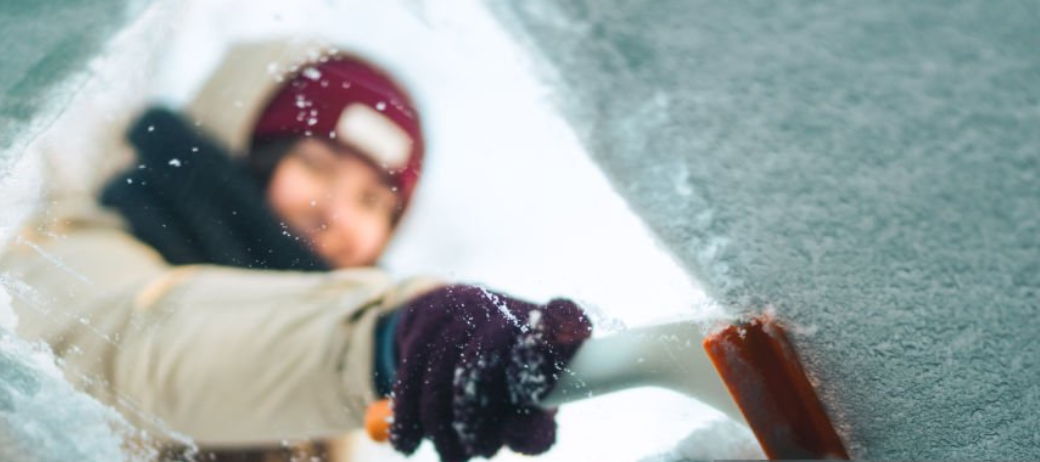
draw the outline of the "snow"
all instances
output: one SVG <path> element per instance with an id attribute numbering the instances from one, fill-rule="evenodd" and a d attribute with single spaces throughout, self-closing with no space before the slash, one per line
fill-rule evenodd
<path id="1" fill-rule="evenodd" d="M 497 295 L 485 288 L 481 287 L 480 290 L 485 296 L 499 311 L 509 322 L 519 328 L 523 332 L 527 332 L 528 328 L 528 324 L 521 323 L 519 319 L 512 313 L 506 305 Z"/>
<path id="2" fill-rule="evenodd" d="M 630 205 L 726 310 L 757 311 L 771 303 L 779 316 L 797 325 L 791 336 L 853 456 L 862 459 L 1040 459 L 1040 385 L 1040 345 L 1034 320 L 1040 312 L 1040 155 L 1040 35 L 1040 13 L 1036 3 L 991 4 L 979 1 L 839 4 L 815 3 L 638 2 L 585 0 L 501 4 L 494 11 L 532 52 L 540 55 L 541 74 L 559 86 L 554 97 L 594 158 Z"/>
<path id="3" fill-rule="evenodd" d="M 19 323 L 11 304 L 13 296 L 36 301 L 38 295 L 32 288 L 0 272 L 0 461 L 62 462 L 71 460 L 97 462 L 137 460 L 124 453 L 124 442 L 134 436 L 135 431 L 119 414 L 90 397 L 76 391 L 65 381 L 53 356 L 44 345 L 25 342 L 14 333 Z M 0 174 L 0 197 L 4 197 L 3 212 L 0 216 L 0 243 L 18 238 L 16 232 L 23 219 L 32 211 L 41 191 L 38 172 L 40 159 L 29 156 L 22 158 L 11 156 L 5 150 L 3 168 Z M 11 138 L 4 141 L 16 146 L 25 143 Z M 141 447 L 135 454 L 143 455 L 148 452 Z"/>
<path id="4" fill-rule="evenodd" d="M 5 172 L 9 162 L 16 161 L 17 157 L 10 154 L 20 152 L 52 122 L 87 78 L 89 71 L 86 66 L 91 58 L 98 53 L 107 39 L 143 10 L 148 2 L 141 0 L 107 0 L 74 3 L 51 0 L 30 2 L 6 2 L 0 9 L 0 38 L 5 45 L 5 51 L 0 58 L 0 126 L 0 172 Z"/>
<path id="5" fill-rule="evenodd" d="M 124 451 L 124 443 L 138 436 L 136 430 L 118 413 L 86 395 L 75 391 L 62 375 L 51 353 L 40 345 L 25 343 L 5 327 L 0 329 L 0 459 L 36 462 L 62 462 L 72 460 L 88 462 L 147 460 L 151 450 L 146 447 L 139 448 L 130 454 Z M 0 318 L 13 317 L 8 294 L 0 290 Z"/>

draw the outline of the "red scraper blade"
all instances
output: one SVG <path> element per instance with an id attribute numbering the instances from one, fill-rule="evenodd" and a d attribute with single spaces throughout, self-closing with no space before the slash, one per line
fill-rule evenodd
<path id="1" fill-rule="evenodd" d="M 807 377 L 798 357 L 781 327 L 767 314 L 742 323 L 728 327 L 705 338 L 703 345 L 720 375 L 769 459 L 849 459 L 847 452 Z"/>

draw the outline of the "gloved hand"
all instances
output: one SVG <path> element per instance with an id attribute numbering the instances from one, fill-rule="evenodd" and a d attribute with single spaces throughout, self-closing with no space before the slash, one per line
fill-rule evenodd
<path id="1" fill-rule="evenodd" d="M 555 441 L 555 411 L 540 410 L 535 404 L 546 396 L 583 341 L 591 336 L 591 323 L 582 310 L 570 300 L 555 299 L 542 307 L 477 287 L 459 285 L 441 288 L 416 299 L 402 309 L 394 338 L 399 360 L 393 391 L 393 419 L 389 440 L 398 451 L 411 455 L 424 437 L 431 439 L 443 462 L 463 462 L 474 456 L 491 457 L 504 445 L 519 453 L 536 454 L 547 451 Z"/>

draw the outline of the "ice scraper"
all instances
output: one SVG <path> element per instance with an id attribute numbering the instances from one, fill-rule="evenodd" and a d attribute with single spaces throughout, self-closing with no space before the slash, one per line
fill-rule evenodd
<path id="1" fill-rule="evenodd" d="M 568 365 L 566 373 L 539 406 L 549 408 L 619 390 L 646 386 L 667 388 L 687 395 L 713 407 L 752 430 L 766 455 L 771 459 L 849 459 L 848 454 L 807 377 L 799 359 L 780 324 L 770 315 L 762 315 L 715 329 L 704 337 L 700 324 L 691 321 L 666 324 L 630 330 L 587 341 Z M 385 441 L 388 437 L 391 411 L 388 399 L 372 404 L 366 417 L 366 430 L 375 441 Z"/>

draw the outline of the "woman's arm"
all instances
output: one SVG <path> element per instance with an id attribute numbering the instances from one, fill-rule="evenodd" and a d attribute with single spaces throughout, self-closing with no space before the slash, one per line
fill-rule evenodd
<path id="1" fill-rule="evenodd" d="M 377 316 L 432 286 L 422 281 L 396 287 L 378 270 L 354 270 L 325 273 L 255 271 L 203 265 L 174 267 L 167 265 L 156 253 L 116 227 L 70 224 L 38 234 L 39 225 L 15 241 L 2 260 L 9 282 L 28 288 L 15 296 L 20 336 L 46 341 L 65 363 L 66 376 L 81 388 L 113 406 L 162 439 L 174 431 L 191 437 L 198 443 L 212 446 L 272 442 L 287 439 L 331 435 L 359 426 L 366 405 L 374 399 L 372 380 L 373 330 Z"/>

